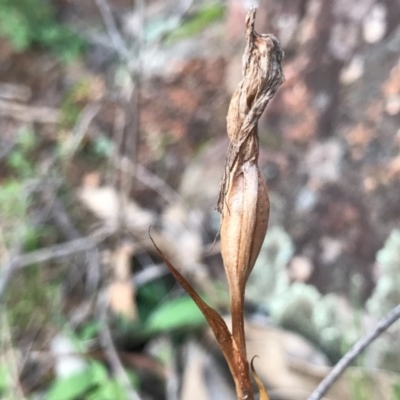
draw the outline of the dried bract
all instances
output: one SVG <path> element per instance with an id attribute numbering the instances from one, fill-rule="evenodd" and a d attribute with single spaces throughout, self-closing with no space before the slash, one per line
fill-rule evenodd
<path id="1" fill-rule="evenodd" d="M 247 280 L 257 258 L 267 230 L 269 211 L 269 203 L 267 186 L 260 173 L 258 165 L 259 143 L 257 129 L 257 123 L 268 102 L 272 97 L 284 79 L 280 63 L 283 56 L 283 52 L 276 38 L 271 35 L 260 35 L 254 31 L 256 10 L 252 9 L 248 13 L 246 20 L 246 30 L 247 44 L 243 60 L 243 79 L 235 92 L 231 101 L 227 118 L 227 129 L 230 143 L 217 207 L 222 216 L 221 229 L 221 250 L 230 292 L 232 319 L 232 332 L 230 332 L 223 318 L 212 308 L 205 303 L 190 284 L 170 262 L 153 241 L 154 245 L 174 276 L 192 298 L 205 317 L 217 340 L 230 369 L 235 383 L 238 400 L 254 400 L 248 361 L 246 355 L 243 312 L 244 291 Z M 261 399 L 267 400 L 268 396 L 253 368 L 253 373 L 260 390 Z"/>
<path id="2" fill-rule="evenodd" d="M 243 58 L 243 78 L 233 96 L 229 108 L 227 119 L 227 132 L 230 140 L 217 208 L 221 214 L 221 251 L 230 291 L 232 318 L 232 331 L 234 340 L 241 352 L 243 365 L 241 369 L 247 373 L 245 380 L 249 380 L 245 344 L 243 314 L 244 293 L 247 280 L 253 268 L 266 234 L 269 215 L 269 201 L 267 185 L 262 177 L 258 166 L 259 142 L 257 124 L 266 106 L 284 80 L 281 64 L 283 52 L 278 41 L 273 35 L 256 33 L 254 29 L 256 10 L 249 10 L 246 21 L 246 32 L 247 44 Z"/>
<path id="3" fill-rule="evenodd" d="M 269 203 L 267 187 L 258 167 L 259 144 L 257 124 L 266 106 L 280 85 L 285 80 L 280 63 L 283 57 L 283 52 L 277 40 L 273 35 L 265 34 L 260 35 L 254 31 L 255 13 L 254 9 L 247 14 L 246 27 L 247 45 L 243 58 L 243 78 L 234 94 L 230 104 L 227 120 L 227 130 L 230 141 L 217 209 L 222 213 L 221 236 L 222 255 L 228 278 L 235 285 L 244 286 L 253 267 L 266 233 L 269 213 Z"/>

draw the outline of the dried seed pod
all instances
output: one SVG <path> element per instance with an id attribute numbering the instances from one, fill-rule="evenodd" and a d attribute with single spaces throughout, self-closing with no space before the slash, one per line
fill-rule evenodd
<path id="1" fill-rule="evenodd" d="M 267 185 L 262 177 L 258 166 L 259 144 L 257 124 L 266 106 L 284 79 L 280 63 L 283 57 L 283 52 L 276 37 L 266 34 L 260 35 L 254 31 L 255 10 L 250 10 L 247 16 L 246 23 L 247 46 L 243 58 L 243 78 L 233 96 L 229 108 L 227 119 L 227 132 L 230 140 L 225 167 L 225 171 L 221 184 L 220 194 L 217 207 L 221 214 L 221 251 L 230 291 L 232 319 L 232 332 L 234 340 L 240 350 L 243 360 L 246 360 L 246 355 L 243 314 L 243 307 L 245 286 L 259 253 L 267 231 L 269 212 L 269 202 Z M 251 379 L 245 375 L 244 381 Z"/>
<path id="2" fill-rule="evenodd" d="M 243 60 L 243 79 L 239 85 L 231 101 L 227 118 L 227 129 L 230 143 L 217 207 L 222 216 L 221 229 L 221 250 L 230 290 L 232 318 L 232 334 L 223 319 L 216 311 L 205 303 L 187 280 L 183 277 L 152 240 L 154 245 L 174 276 L 195 302 L 205 317 L 217 340 L 231 371 L 235 383 L 238 400 L 254 400 L 246 353 L 244 330 L 243 307 L 245 285 L 258 255 L 267 230 L 269 211 L 269 203 L 267 185 L 262 177 L 257 163 L 259 150 L 257 127 L 258 121 L 268 102 L 272 97 L 284 79 L 280 63 L 283 56 L 283 52 L 276 38 L 271 35 L 259 35 L 254 30 L 256 8 L 248 12 L 246 19 L 246 30 L 247 44 Z M 253 373 L 260 390 L 261 399 L 268 400 L 268 396 L 253 368 Z"/>
<path id="3" fill-rule="evenodd" d="M 269 214 L 269 202 L 267 186 L 259 171 L 258 165 L 253 161 L 248 161 L 234 169 L 232 175 L 229 179 L 229 184 L 224 201 L 224 211 L 221 227 L 221 250 L 229 284 L 231 291 L 237 293 L 244 293 L 244 287 L 258 255 L 266 233 Z"/>
<path id="4" fill-rule="evenodd" d="M 258 165 L 258 140 L 257 123 L 267 104 L 283 81 L 284 77 L 280 63 L 283 57 L 283 52 L 276 38 L 272 35 L 265 34 L 260 35 L 254 31 L 255 10 L 251 10 L 247 15 L 246 26 L 247 45 L 243 58 L 243 79 L 235 92 L 231 101 L 227 118 L 227 129 L 230 140 L 225 169 L 217 208 L 222 213 L 221 232 L 221 250 L 231 292 L 243 294 L 245 285 L 258 255 L 267 230 L 269 211 L 269 203 L 267 186 L 260 173 Z"/>

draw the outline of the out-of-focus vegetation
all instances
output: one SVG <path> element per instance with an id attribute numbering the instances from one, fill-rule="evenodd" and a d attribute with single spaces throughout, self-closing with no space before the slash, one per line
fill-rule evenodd
<path id="1" fill-rule="evenodd" d="M 190 37 L 195 35 L 199 33 L 212 23 L 222 18 L 224 14 L 224 7 L 220 4 L 212 4 L 206 5 L 201 8 L 190 18 L 182 23 L 182 24 L 172 31 L 168 38 L 169 42 L 173 42 L 180 39 Z"/>
<path id="2" fill-rule="evenodd" d="M 198 367 L 197 381 L 208 374 L 223 382 L 226 376 L 204 332 L 205 322 L 197 308 L 170 277 L 147 241 L 149 224 L 157 243 L 162 243 L 181 270 L 211 303 L 225 310 L 227 294 L 216 243 L 210 251 L 220 220 L 210 215 L 218 193 L 218 184 L 223 168 L 216 160 L 225 158 L 226 144 L 217 142 L 225 133 L 225 119 L 230 97 L 224 80 L 239 82 L 241 49 L 231 45 L 229 29 L 223 17 L 236 13 L 226 1 L 193 2 L 189 8 L 175 15 L 175 2 L 164 8 L 164 1 L 143 2 L 149 7 L 140 45 L 143 74 L 139 104 L 135 102 L 136 77 L 118 54 L 94 1 L 1 0 L 0 5 L 0 95 L 6 82 L 32 92 L 25 100 L 0 97 L 0 285 L 13 259 L 87 238 L 94 242 L 95 249 L 16 268 L 0 296 L 0 398 L 6 400 L 24 399 L 75 400 L 125 400 L 127 384 L 149 399 L 165 399 L 170 381 L 183 382 L 192 366 Z M 387 113 L 385 97 L 368 106 L 368 129 L 325 131 L 317 127 L 318 107 L 337 101 L 331 87 L 317 88 L 315 94 L 301 78 L 303 61 L 294 58 L 306 39 L 289 41 L 290 26 L 303 19 L 303 13 L 296 19 L 277 19 L 285 33 L 277 36 L 284 42 L 289 79 L 281 89 L 286 96 L 271 105 L 273 128 L 260 125 L 263 171 L 271 184 L 271 225 L 247 290 L 250 332 L 252 317 L 267 320 L 255 354 L 272 343 L 275 352 L 263 358 L 259 367 L 283 365 L 277 376 L 259 374 L 274 387 L 290 386 L 292 382 L 312 382 L 312 389 L 321 375 L 319 363 L 294 375 L 299 366 L 290 364 L 293 347 L 285 354 L 283 339 L 289 330 L 308 340 L 313 352 L 323 356 L 323 368 L 339 359 L 358 338 L 400 300 L 400 233 L 393 227 L 397 202 L 398 147 L 394 140 L 398 115 Z M 386 382 L 385 399 L 399 400 L 400 329 L 395 326 L 356 361 L 361 373 L 347 376 L 336 393 L 351 393 L 331 399 L 370 400 L 376 376 Z M 126 1 L 108 1 L 121 37 L 136 49 L 138 14 Z M 358 109 L 364 88 L 371 84 L 370 78 L 379 72 L 366 57 L 363 66 L 370 75 L 363 81 L 355 76 L 349 85 L 334 81 L 336 87 L 355 96 L 350 107 L 346 102 L 346 119 L 359 121 L 365 110 Z M 394 61 L 385 59 L 387 95 L 395 112 L 398 84 Z M 122 382 L 109 355 L 110 345 L 101 337 L 107 324 L 115 349 L 129 380 Z M 121 279 L 117 253 L 125 240 L 134 245 L 125 262 L 125 274 Z M 57 113 L 56 122 L 38 121 L 32 116 L 41 106 Z M 72 354 L 79 359 L 64 376 L 56 362 Z M 367 178 L 359 185 L 345 181 L 365 163 L 369 167 L 361 173 Z M 307 260 L 306 272 L 291 276 L 293 259 Z M 197 190 L 189 197 L 178 185 L 184 174 Z M 70 353 L 59 353 L 51 346 L 58 335 Z M 293 136 L 279 131 L 279 109 L 283 108 L 284 121 Z M 313 76 L 331 71 L 324 65 L 303 74 Z M 395 44 L 368 44 L 368 49 L 397 48 Z M 24 108 L 24 116 L 5 108 L 7 104 Z M 160 76 L 151 77 L 153 63 L 162 66 Z M 202 350 L 192 355 L 188 349 L 194 341 Z M 331 82 L 325 76 L 312 80 L 313 85 Z M 102 299 L 107 305 L 106 321 L 101 320 Z M 354 261 L 362 251 L 364 258 L 355 272 Z M 366 192 L 349 195 L 351 188 L 365 187 Z M 307 18 L 301 24 L 318 24 L 319 18 Z M 337 197 L 324 194 L 325 187 L 333 187 Z M 124 305 L 134 308 L 134 316 L 124 314 Z M 362 241 L 376 229 L 379 238 Z M 197 46 L 206 50 L 206 56 L 196 54 Z M 386 122 L 377 129 L 372 118 Z M 86 25 L 70 23 L 84 17 Z M 355 164 L 346 164 L 352 156 L 355 147 Z M 175 70 L 169 75 L 163 70 L 173 65 Z M 132 66 L 139 59 L 132 49 Z M 320 129 L 332 139 L 317 136 Z M 339 277 L 331 272 L 352 271 Z M 197 164 L 198 174 L 187 172 Z M 203 158 L 209 150 L 223 149 Z M 280 334 L 271 337 L 270 326 Z M 383 80 L 373 90 L 380 93 Z M 137 150 L 128 143 L 137 139 Z M 109 294 L 115 283 L 115 299 Z M 309 45 L 306 50 L 327 46 Z M 302 36 L 300 24 L 294 34 Z M 386 144 L 393 154 L 384 153 Z M 298 111 L 299 127 L 294 123 Z M 363 42 L 357 52 L 364 52 Z"/>
<path id="3" fill-rule="evenodd" d="M 0 35 L 8 38 L 18 52 L 26 51 L 29 47 L 34 46 L 53 52 L 63 60 L 67 62 L 72 60 L 81 55 L 86 42 L 69 28 L 63 25 L 56 20 L 56 12 L 51 2 L 38 0 L 3 0 L 0 4 Z"/>
<path id="4" fill-rule="evenodd" d="M 119 382 L 114 378 L 110 377 L 107 370 L 100 362 L 92 361 L 86 367 L 83 371 L 62 379 L 56 380 L 51 386 L 47 396 L 47 400 L 74 400 L 84 398 L 90 400 L 127 400 L 128 396 L 126 392 Z M 138 384 L 137 379 L 133 373 L 129 375 L 134 385 Z"/>

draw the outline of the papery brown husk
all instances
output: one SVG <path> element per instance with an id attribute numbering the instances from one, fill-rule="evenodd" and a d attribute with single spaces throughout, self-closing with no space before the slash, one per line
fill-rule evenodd
<path id="1" fill-rule="evenodd" d="M 233 171 L 225 199 L 224 209 L 228 212 L 222 217 L 221 230 L 221 251 L 230 288 L 234 291 L 244 292 L 245 285 L 259 253 L 267 230 L 269 214 L 269 199 L 267 186 L 260 173 L 259 168 L 255 161 L 248 161 Z"/>
<path id="2" fill-rule="evenodd" d="M 228 149 L 224 176 L 221 183 L 220 195 L 217 208 L 222 214 L 221 229 L 221 243 L 223 260 L 228 279 L 233 284 L 238 284 L 243 289 L 258 255 L 267 230 L 269 211 L 268 191 L 264 180 L 261 176 L 258 165 L 259 143 L 257 127 L 258 121 L 268 102 L 284 79 L 283 73 L 280 65 L 283 53 L 277 40 L 273 35 L 259 35 L 254 30 L 255 10 L 250 10 L 247 16 L 246 25 L 247 46 L 243 58 L 243 77 L 231 100 L 227 117 L 227 132 L 231 142 Z"/>
<path id="3" fill-rule="evenodd" d="M 267 186 L 258 168 L 259 142 L 257 127 L 258 121 L 268 103 L 284 79 L 280 63 L 284 54 L 274 35 L 260 35 L 254 31 L 255 10 L 249 10 L 246 21 L 246 30 L 247 44 L 243 59 L 243 78 L 233 96 L 229 108 L 227 119 L 227 132 L 230 140 L 217 208 L 221 214 L 221 252 L 229 286 L 231 303 L 233 339 L 239 350 L 239 358 L 237 362 L 242 372 L 240 392 L 245 393 L 252 400 L 251 383 L 246 353 L 243 312 L 245 285 L 256 261 L 267 231 L 269 212 L 269 200 Z"/>
<path id="4" fill-rule="evenodd" d="M 240 367 L 242 392 L 248 393 L 251 388 L 246 353 L 243 312 L 245 284 L 258 255 L 266 233 L 269 214 L 269 202 L 267 186 L 261 175 L 257 164 L 253 160 L 242 164 L 237 174 L 231 180 L 225 199 L 228 213 L 223 219 L 221 226 L 221 251 L 229 285 L 232 317 L 232 332 L 234 340 L 239 350 L 240 358 L 236 362 Z"/>
<path id="5" fill-rule="evenodd" d="M 227 129 L 230 140 L 217 208 L 221 214 L 221 251 L 230 291 L 232 319 L 232 334 L 218 312 L 206 304 L 195 290 L 166 257 L 153 241 L 155 247 L 174 276 L 195 302 L 205 317 L 217 340 L 230 369 L 235 383 L 238 400 L 254 400 L 245 343 L 243 309 L 245 285 L 261 248 L 267 229 L 269 213 L 268 189 L 258 167 L 259 142 L 257 128 L 258 121 L 268 102 L 272 97 L 284 79 L 280 63 L 284 54 L 276 38 L 271 35 L 259 35 L 254 30 L 256 10 L 252 9 L 248 13 L 246 19 L 246 30 L 247 44 L 243 60 L 243 79 L 239 85 L 231 101 L 227 118 Z M 263 399 L 268 399 L 266 391 L 262 389 L 262 384 L 254 372 Z"/>

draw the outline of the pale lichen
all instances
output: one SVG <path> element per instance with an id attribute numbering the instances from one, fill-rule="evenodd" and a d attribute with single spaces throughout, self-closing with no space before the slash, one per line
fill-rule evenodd
<path id="1" fill-rule="evenodd" d="M 400 303 L 400 230 L 394 229 L 386 241 L 384 247 L 377 253 L 376 260 L 379 270 L 379 278 L 372 296 L 367 303 L 367 309 L 375 318 L 380 318 L 384 315 L 391 309 Z"/>

